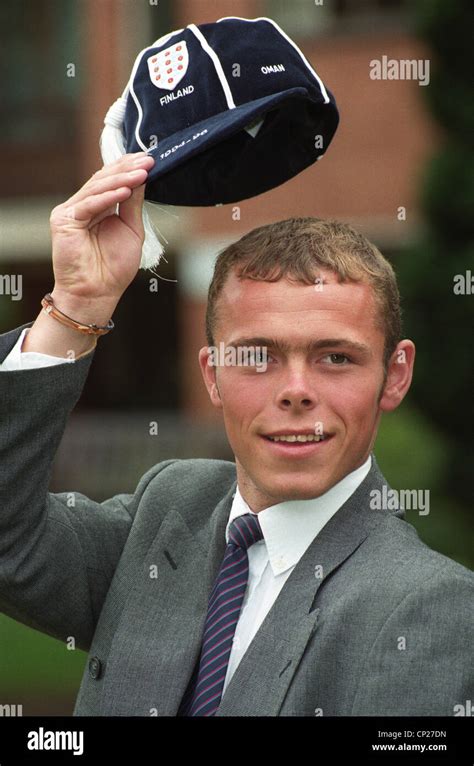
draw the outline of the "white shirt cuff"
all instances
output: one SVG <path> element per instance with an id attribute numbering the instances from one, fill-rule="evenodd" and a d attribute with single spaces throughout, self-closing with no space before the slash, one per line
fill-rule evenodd
<path id="1" fill-rule="evenodd" d="M 31 369 L 56 365 L 71 361 L 69 359 L 60 357 L 47 355 L 37 352 L 22 352 L 21 349 L 23 341 L 30 328 L 24 328 L 16 343 L 4 360 L 0 365 L 0 371 L 8 371 L 26 369 Z"/>

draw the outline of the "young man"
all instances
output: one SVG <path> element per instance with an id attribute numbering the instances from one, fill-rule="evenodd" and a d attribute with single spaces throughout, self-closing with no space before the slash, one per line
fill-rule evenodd
<path id="1" fill-rule="evenodd" d="M 450 715 L 473 694 L 468 664 L 474 574 L 423 544 L 401 510 L 374 509 L 373 498 L 386 496 L 387 484 L 371 454 L 380 417 L 400 404 L 410 386 L 415 352 L 413 342 L 401 339 L 398 291 L 392 269 L 373 245 L 346 225 L 309 218 L 284 221 L 252 231 L 219 255 L 209 292 L 206 346 L 198 356 L 212 403 L 221 410 L 236 463 L 212 460 L 167 460 L 149 469 L 132 494 L 120 494 L 100 504 L 76 492 L 73 508 L 66 493 L 47 493 L 50 469 L 67 417 L 80 395 L 93 355 L 89 337 L 42 311 L 35 322 L 0 336 L 2 432 L 0 543 L 0 605 L 6 614 L 64 641 L 72 636 L 89 657 L 75 708 L 75 715 L 269 716 Z M 52 296 L 56 308 L 81 324 L 105 325 L 139 266 L 142 237 L 141 211 L 144 183 L 153 159 L 131 154 L 95 174 L 80 191 L 51 214 L 55 284 Z"/>

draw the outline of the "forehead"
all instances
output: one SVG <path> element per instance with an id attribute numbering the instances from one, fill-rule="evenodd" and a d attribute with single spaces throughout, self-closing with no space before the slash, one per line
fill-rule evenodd
<path id="1" fill-rule="evenodd" d="M 339 283 L 336 275 L 331 272 L 320 271 L 321 284 L 307 285 L 283 278 L 275 282 L 269 282 L 247 279 L 240 280 L 232 271 L 226 282 L 219 297 L 217 308 L 216 336 L 224 336 L 228 343 L 230 338 L 265 334 L 274 337 L 278 328 L 278 336 L 307 337 L 308 333 L 327 336 L 342 333 L 355 339 L 382 334 L 376 323 L 377 309 L 372 286 L 365 281 Z"/>

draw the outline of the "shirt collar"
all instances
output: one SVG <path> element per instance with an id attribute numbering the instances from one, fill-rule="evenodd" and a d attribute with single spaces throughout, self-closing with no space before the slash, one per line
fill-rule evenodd
<path id="1" fill-rule="evenodd" d="M 290 500 L 275 504 L 255 514 L 243 498 L 237 485 L 225 532 L 226 544 L 228 540 L 229 525 L 237 516 L 248 513 L 258 516 L 271 565 L 274 575 L 278 575 L 296 564 L 314 539 L 328 521 L 356 490 L 368 473 L 372 463 L 370 454 L 365 463 L 347 475 L 321 496 L 305 500 Z M 263 544 L 262 540 L 255 544 Z"/>

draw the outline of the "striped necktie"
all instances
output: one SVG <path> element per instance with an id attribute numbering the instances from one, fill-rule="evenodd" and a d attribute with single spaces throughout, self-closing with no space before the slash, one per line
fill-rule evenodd
<path id="1" fill-rule="evenodd" d="M 235 631 L 247 586 L 249 567 L 247 549 L 264 536 L 257 516 L 249 513 L 236 517 L 230 525 L 227 545 L 222 563 L 210 596 L 198 669 L 193 675 L 182 701 L 178 715 L 197 716 L 210 716 L 214 715 L 220 703 Z"/>

